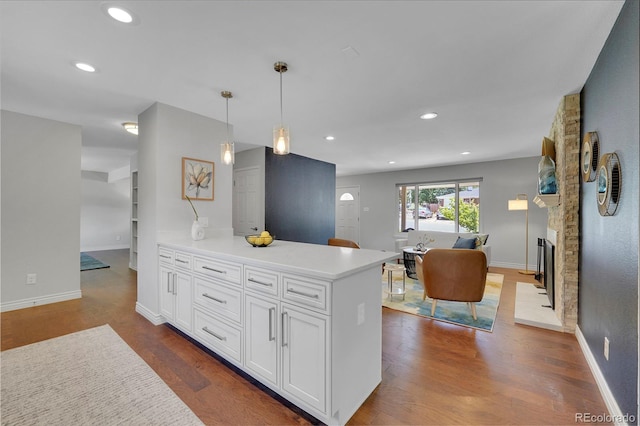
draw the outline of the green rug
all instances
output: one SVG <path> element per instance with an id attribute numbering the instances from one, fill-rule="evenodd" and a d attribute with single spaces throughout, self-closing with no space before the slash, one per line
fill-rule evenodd
<path id="1" fill-rule="evenodd" d="M 458 302 L 438 301 L 434 319 L 454 324 L 473 328 L 485 331 L 492 332 L 497 312 L 504 277 L 502 274 L 488 273 L 484 296 L 481 302 L 476 303 L 477 320 L 473 319 L 468 303 Z M 388 280 L 386 272 L 382 278 L 382 305 L 388 308 L 431 318 L 431 299 L 422 300 L 423 292 L 423 286 L 419 281 L 406 278 L 406 292 L 404 300 L 398 295 L 394 295 L 390 300 L 387 292 L 388 288 Z M 394 274 L 394 289 L 402 286 L 402 279 L 399 274 Z"/>
<path id="2" fill-rule="evenodd" d="M 97 269 L 109 268 L 110 266 L 100 261 L 85 253 L 80 253 L 80 267 L 81 271 Z"/>

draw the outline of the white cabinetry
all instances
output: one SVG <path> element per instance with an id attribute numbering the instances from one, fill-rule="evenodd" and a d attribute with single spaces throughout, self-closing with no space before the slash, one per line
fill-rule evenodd
<path id="1" fill-rule="evenodd" d="M 295 306 L 283 304 L 281 317 L 283 322 L 282 349 L 283 366 L 282 379 L 282 389 L 287 393 L 313 407 L 321 412 L 326 414 L 326 393 L 329 367 L 326 353 L 327 343 L 328 317 L 307 312 Z"/>
<path id="2" fill-rule="evenodd" d="M 191 332 L 193 322 L 192 301 L 192 278 L 190 270 L 191 262 L 191 255 L 175 251 L 160 248 L 159 255 L 160 306 L 161 315 L 170 323 L 186 332 Z"/>
<path id="3" fill-rule="evenodd" d="M 172 324 L 280 395 L 327 424 L 345 424 L 381 381 L 381 349 L 380 262 L 397 255 L 361 250 L 348 254 L 353 269 L 337 274 L 333 265 L 340 263 L 342 252 L 285 242 L 279 242 L 281 248 L 292 247 L 289 259 L 299 250 L 314 250 L 306 255 L 310 258 L 318 251 L 325 259 L 321 270 L 289 266 L 275 251 L 251 251 L 242 239 L 238 249 L 230 239 L 229 246 L 216 246 L 216 252 L 183 245 L 159 245 L 159 282 L 161 293 L 161 314 Z M 186 327 L 183 321 L 189 307 L 194 327 Z M 191 285 L 194 294 L 180 291 Z M 228 255 L 235 249 L 243 255 Z M 266 256 L 261 260 L 251 256 Z"/>

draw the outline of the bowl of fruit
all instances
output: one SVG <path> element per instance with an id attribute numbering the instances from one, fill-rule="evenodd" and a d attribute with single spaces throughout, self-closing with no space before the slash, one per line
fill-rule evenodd
<path id="1" fill-rule="evenodd" d="M 275 237 L 267 231 L 262 231 L 260 235 L 249 235 L 245 236 L 246 241 L 254 247 L 266 247 L 272 243 Z"/>

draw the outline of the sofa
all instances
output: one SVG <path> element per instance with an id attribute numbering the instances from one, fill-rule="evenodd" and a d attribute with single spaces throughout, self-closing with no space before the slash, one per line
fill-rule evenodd
<path id="1" fill-rule="evenodd" d="M 487 265 L 489 265 L 491 260 L 491 246 L 487 244 L 489 235 L 480 233 L 457 233 L 437 231 L 428 231 L 410 230 L 401 237 L 396 238 L 395 247 L 396 252 L 402 253 L 404 247 L 415 247 L 420 243 L 429 248 L 444 248 L 448 249 L 453 248 L 459 238 L 475 240 L 475 249 L 481 250 L 486 254 Z M 406 235 L 406 238 L 402 238 Z"/>

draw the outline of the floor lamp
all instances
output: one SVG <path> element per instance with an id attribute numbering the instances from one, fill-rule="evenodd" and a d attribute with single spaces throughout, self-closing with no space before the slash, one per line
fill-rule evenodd
<path id="1" fill-rule="evenodd" d="M 528 199 L 526 194 L 518 194 L 514 200 L 508 200 L 508 210 L 513 211 L 524 210 L 525 212 L 526 229 L 525 248 L 525 269 L 517 271 L 521 274 L 530 275 L 534 275 L 535 271 L 528 270 Z"/>

